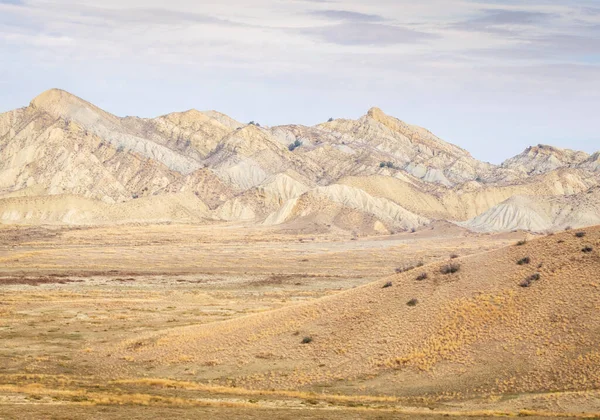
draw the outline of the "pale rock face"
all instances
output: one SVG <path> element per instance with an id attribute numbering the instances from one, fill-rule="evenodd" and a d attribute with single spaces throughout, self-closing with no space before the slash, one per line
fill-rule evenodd
<path id="1" fill-rule="evenodd" d="M 374 108 L 357 120 L 336 119 L 313 127 L 290 125 L 268 128 L 242 124 L 219 112 L 189 110 L 152 118 L 118 117 L 66 92 L 54 88 L 38 96 L 25 108 L 0 114 L 0 219 L 5 223 L 48 223 L 83 224 L 164 221 L 189 221 L 222 220 L 275 225 L 285 224 L 287 229 L 313 224 L 369 234 L 382 234 L 400 230 L 417 229 L 436 220 L 449 220 L 476 230 L 545 230 L 568 224 L 575 226 L 596 223 L 598 212 L 593 188 L 600 184 L 600 153 L 591 154 L 538 145 L 497 166 L 475 160 L 467 151 L 442 140 L 424 128 L 409 125 Z M 568 202 L 570 212 L 560 207 Z"/>
<path id="2" fill-rule="evenodd" d="M 575 167 L 583 163 L 590 157 L 587 153 L 557 148 L 545 145 L 539 145 L 534 147 L 530 147 L 520 154 L 504 162 L 501 167 L 517 170 L 529 175 L 536 175 L 546 173 L 564 167 Z"/>
<path id="3" fill-rule="evenodd" d="M 466 222 L 460 223 L 460 225 L 476 231 L 491 232 L 519 230 L 524 230 L 536 232 L 557 231 L 568 227 L 577 228 L 600 224 L 600 190 L 596 189 L 571 195 L 557 196 L 515 196 L 492 208 L 480 215 Z"/>

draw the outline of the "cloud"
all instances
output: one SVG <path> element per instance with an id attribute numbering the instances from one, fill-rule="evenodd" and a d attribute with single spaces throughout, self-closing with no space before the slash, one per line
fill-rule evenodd
<path id="1" fill-rule="evenodd" d="M 504 9 L 485 9 L 481 11 L 482 15 L 453 25 L 459 29 L 471 31 L 492 32 L 501 32 L 506 34 L 516 32 L 514 27 L 525 27 L 543 23 L 557 16 L 550 13 L 535 11 Z"/>
<path id="2" fill-rule="evenodd" d="M 324 10 L 320 11 L 314 11 L 310 13 L 316 16 L 323 17 L 328 19 L 341 21 L 360 22 L 380 22 L 384 20 L 382 16 L 371 14 L 367 14 L 358 12 L 343 10 Z"/>
<path id="3" fill-rule="evenodd" d="M 401 44 L 408 44 L 421 43 L 430 40 L 437 39 L 437 35 L 393 25 L 368 23 L 352 22 L 354 23 L 342 23 L 333 25 L 303 29 L 301 32 L 306 35 L 323 41 L 329 43 L 347 46 L 381 46 Z"/>

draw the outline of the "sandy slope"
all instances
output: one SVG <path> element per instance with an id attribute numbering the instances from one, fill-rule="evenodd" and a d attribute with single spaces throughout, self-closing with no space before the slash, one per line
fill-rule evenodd
<path id="1" fill-rule="evenodd" d="M 159 223 L 177 220 L 197 223 L 210 218 L 208 207 L 193 194 L 179 193 L 145 197 L 123 203 L 109 204 L 94 200 L 72 195 L 55 195 L 47 196 L 19 197 L 0 199 L 0 223 L 33 225 L 42 224 L 67 224 L 82 225 L 124 223 Z"/>

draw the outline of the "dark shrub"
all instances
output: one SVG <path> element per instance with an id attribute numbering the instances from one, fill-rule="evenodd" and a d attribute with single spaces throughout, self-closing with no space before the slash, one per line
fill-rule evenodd
<path id="1" fill-rule="evenodd" d="M 450 257 L 450 259 L 455 259 L 459 258 L 459 255 L 457 254 L 451 254 Z"/>
<path id="2" fill-rule="evenodd" d="M 388 282 L 384 284 L 383 288 L 387 288 L 392 287 L 393 283 L 392 285 L 392 282 Z"/>
<path id="3" fill-rule="evenodd" d="M 458 264 L 453 264 L 449 264 L 448 265 L 442 266 L 440 271 L 441 273 L 446 275 L 448 274 L 452 274 L 458 272 L 460 269 L 460 265 Z"/>
<path id="4" fill-rule="evenodd" d="M 522 246 L 526 244 L 527 242 L 527 240 L 525 239 L 523 240 L 521 240 L 516 243 L 516 246 Z"/>
<path id="5" fill-rule="evenodd" d="M 591 247 L 586 247 L 582 249 L 582 252 L 587 253 L 591 253 L 593 250 L 593 248 Z"/>
<path id="6" fill-rule="evenodd" d="M 297 148 L 303 145 L 302 141 L 301 141 L 297 139 L 298 140 L 296 140 L 288 146 L 288 148 L 290 151 L 294 151 Z"/>
<path id="7" fill-rule="evenodd" d="M 427 273 L 423 273 L 418 276 L 417 276 L 416 280 L 421 281 L 426 280 L 428 278 L 428 274 Z"/>
<path id="8" fill-rule="evenodd" d="M 526 279 L 522 281 L 519 285 L 520 287 L 524 287 L 525 288 L 530 287 L 531 283 L 529 280 Z"/>
<path id="9" fill-rule="evenodd" d="M 328 122 L 332 122 L 335 120 L 333 118 L 329 118 Z"/>
<path id="10" fill-rule="evenodd" d="M 530 264 L 531 260 L 530 257 L 525 257 L 521 259 L 516 263 L 519 265 L 523 265 Z"/>
<path id="11" fill-rule="evenodd" d="M 304 344 L 308 344 L 312 342 L 313 341 L 312 337 L 308 336 L 306 337 L 304 337 L 301 343 Z"/>
<path id="12" fill-rule="evenodd" d="M 416 268 L 422 267 L 424 264 L 424 262 L 423 261 L 419 261 L 418 263 L 402 267 L 399 267 L 395 269 L 396 273 L 402 273 L 410 271 Z"/>
<path id="13" fill-rule="evenodd" d="M 574 235 L 578 238 L 582 238 L 586 236 L 586 232 L 581 231 L 581 232 L 574 233 L 576 234 Z"/>
<path id="14" fill-rule="evenodd" d="M 410 300 L 407 303 L 408 306 L 413 307 L 417 305 L 418 301 L 418 300 L 414 298 Z"/>
<path id="15" fill-rule="evenodd" d="M 539 273 L 535 273 L 522 281 L 519 285 L 522 287 L 530 287 L 533 282 L 536 281 L 540 279 L 540 275 Z"/>

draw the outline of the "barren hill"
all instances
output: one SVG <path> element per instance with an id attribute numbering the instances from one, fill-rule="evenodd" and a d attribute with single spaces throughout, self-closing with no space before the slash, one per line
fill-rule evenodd
<path id="1" fill-rule="evenodd" d="M 495 251 L 421 267 L 360 287 L 314 301 L 230 321 L 169 329 L 160 333 L 148 333 L 106 349 L 111 355 L 107 364 L 123 375 L 139 366 L 151 366 L 154 376 L 185 377 L 191 369 L 197 380 L 210 380 L 251 388 L 301 389 L 319 386 L 400 395 L 488 395 L 595 389 L 600 386 L 600 301 L 598 273 L 600 269 L 600 226 L 579 231 L 571 231 L 517 244 Z"/>
<path id="2" fill-rule="evenodd" d="M 65 91 L 52 89 L 33 99 L 29 106 L 0 115 L 0 210 L 3 223 L 52 223 L 85 224 L 111 223 L 106 217 L 94 217 L 99 212 L 89 212 L 89 207 L 115 206 L 147 196 L 162 202 L 180 193 L 196 195 L 200 203 L 191 219 L 188 212 L 167 212 L 173 221 L 243 221 L 258 224 L 281 224 L 300 227 L 307 224 L 338 228 L 362 234 L 382 233 L 420 228 L 436 220 L 445 220 L 484 230 L 523 228 L 534 230 L 561 228 L 562 219 L 549 217 L 544 224 L 527 221 L 549 198 L 568 195 L 574 209 L 568 217 L 572 225 L 583 226 L 596 220 L 592 210 L 577 201 L 586 191 L 600 184 L 600 156 L 538 145 L 498 166 L 478 161 L 466 151 L 440 139 L 426 129 L 407 124 L 374 107 L 358 120 L 337 119 L 311 127 L 296 125 L 262 127 L 255 123 L 243 124 L 219 112 L 190 110 L 153 118 L 117 117 Z M 517 211 L 503 211 L 500 222 L 496 207 L 516 196 L 527 196 Z M 132 219 L 150 222 L 158 219 L 144 207 L 132 205 L 141 212 Z M 64 214 L 86 213 L 86 217 L 64 217 L 45 207 L 45 203 L 64 208 Z M 16 206 L 14 197 L 51 197 L 26 201 L 29 208 Z M 119 214 L 119 208 L 103 211 L 104 214 Z M 34 217 L 49 212 L 54 215 Z"/>

